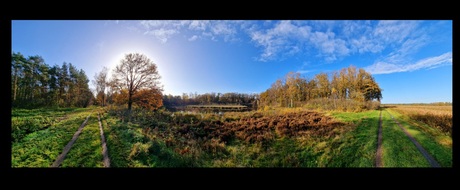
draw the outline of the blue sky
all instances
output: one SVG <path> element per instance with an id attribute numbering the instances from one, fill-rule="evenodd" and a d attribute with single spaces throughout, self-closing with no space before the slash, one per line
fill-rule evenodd
<path id="1" fill-rule="evenodd" d="M 119 63 L 125 53 L 137 52 L 147 55 L 158 67 L 161 83 L 164 87 L 164 94 L 180 95 L 184 93 L 228 92 L 259 93 L 269 88 L 271 84 L 291 71 L 299 72 L 308 79 L 321 72 L 329 73 L 353 65 L 372 73 L 382 89 L 382 103 L 411 103 L 452 102 L 452 20 L 337 20 L 210 20 L 162 20 L 158 21 L 86 20 L 44 20 L 12 20 L 12 51 L 27 55 L 41 55 L 48 65 L 61 65 L 64 61 L 84 70 L 91 81 L 104 65 L 111 70 Z"/>

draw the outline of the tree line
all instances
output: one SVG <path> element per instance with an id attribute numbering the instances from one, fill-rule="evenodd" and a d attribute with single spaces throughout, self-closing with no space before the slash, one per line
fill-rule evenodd
<path id="1" fill-rule="evenodd" d="M 296 107 L 305 103 L 310 100 L 319 99 L 346 100 L 354 100 L 360 102 L 366 102 L 376 100 L 380 102 L 382 96 L 380 87 L 371 74 L 361 68 L 358 70 L 352 64 L 350 67 L 341 69 L 340 71 L 336 71 L 331 74 L 324 73 L 320 73 L 311 78 L 301 77 L 299 73 L 290 72 L 284 77 L 274 82 L 270 88 L 260 94 L 260 107 L 264 106 L 285 107 Z"/>
<path id="2" fill-rule="evenodd" d="M 26 57 L 19 52 L 13 52 L 11 59 L 11 86 L 12 90 L 11 97 L 12 107 L 21 108 L 52 107 L 86 107 L 93 104 L 104 106 L 108 104 L 119 105 L 127 105 L 128 110 L 131 110 L 133 105 L 149 110 L 153 110 L 162 106 L 162 89 L 159 85 L 160 74 L 158 74 L 157 67 L 152 61 L 143 54 L 135 53 L 128 53 L 113 70 L 113 75 L 109 80 L 108 75 L 108 68 L 104 67 L 101 71 L 95 74 L 93 82 L 95 88 L 93 93 L 88 86 L 89 80 L 83 69 L 78 69 L 70 63 L 63 62 L 61 66 L 57 65 L 51 66 L 45 63 L 44 59 L 38 55 Z"/>
<path id="3" fill-rule="evenodd" d="M 192 93 L 183 93 L 181 97 L 178 95 L 174 96 L 170 94 L 168 95 L 163 95 L 163 100 L 164 106 L 168 109 L 173 110 L 178 107 L 189 105 L 200 105 L 219 104 L 223 104 L 227 105 L 230 104 L 239 105 L 243 105 L 247 106 L 252 109 L 257 109 L 257 103 L 259 99 L 259 94 L 255 93 L 238 93 L 234 92 L 224 93 L 218 93 L 213 92 L 209 93 L 202 94 Z"/>
<path id="4" fill-rule="evenodd" d="M 50 67 L 41 56 L 37 55 L 26 57 L 19 52 L 13 52 L 11 59 L 11 69 L 12 73 L 11 77 L 12 89 L 11 97 L 12 107 L 18 107 L 29 108 L 47 106 L 70 107 L 85 107 L 92 104 L 93 96 L 89 88 L 88 83 L 89 81 L 85 73 L 82 69 L 78 70 L 73 64 L 64 62 L 61 66 L 57 65 Z"/>
<path id="5" fill-rule="evenodd" d="M 169 109 L 188 105 L 209 104 L 233 104 L 244 105 L 254 109 L 269 107 L 297 107 L 311 100 L 352 100 L 360 102 L 379 101 L 382 97 L 380 88 L 371 74 L 361 68 L 357 70 L 353 65 L 330 74 L 320 73 L 311 78 L 303 77 L 298 73 L 290 72 L 284 77 L 274 82 L 269 89 L 259 94 L 255 93 L 249 94 L 232 92 L 228 93 L 221 93 L 189 94 L 183 93 L 182 96 L 163 95 L 159 80 L 161 77 L 158 72 L 156 64 L 144 55 L 137 53 L 127 54 L 113 70 L 112 78 L 108 78 L 108 68 L 104 67 L 100 72 L 95 74 L 93 82 L 95 87 L 94 96 L 88 85 L 89 80 L 82 69 L 78 70 L 73 64 L 64 62 L 61 66 L 55 65 L 51 67 L 47 65 L 42 57 L 37 55 L 26 57 L 20 53 L 12 52 L 12 89 L 11 98 L 13 107 L 36 107 L 47 106 L 70 107 L 84 107 L 94 104 L 104 106 L 109 104 L 116 105 L 127 105 L 127 109 L 131 110 L 133 105 L 148 110 L 155 110 L 163 106 Z"/>

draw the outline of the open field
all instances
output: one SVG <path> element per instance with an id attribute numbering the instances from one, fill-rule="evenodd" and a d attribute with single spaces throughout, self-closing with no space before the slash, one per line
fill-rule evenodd
<path id="1" fill-rule="evenodd" d="M 442 106 L 436 105 L 402 105 L 394 104 L 392 105 L 385 105 L 385 106 L 402 114 L 417 122 L 420 125 L 425 125 L 439 129 L 448 135 L 452 135 L 452 105 L 446 105 Z"/>
<path id="2" fill-rule="evenodd" d="M 12 167 L 50 167 L 53 162 L 54 162 L 65 146 L 71 139 L 73 135 L 82 122 L 86 119 L 92 108 L 85 109 L 76 109 L 71 112 L 66 113 L 65 119 L 54 123 L 46 128 L 40 128 L 27 134 L 21 139 L 16 141 L 12 141 L 11 153 L 12 161 Z M 15 130 L 23 130 L 23 128 L 28 128 L 31 126 L 21 126 L 24 127 Z M 40 112 L 35 112 L 34 116 L 40 115 Z M 55 112 L 52 110 L 48 110 L 48 112 Z M 14 135 L 14 129 L 11 134 Z M 11 128 L 15 127 L 13 124 Z"/>
<path id="3" fill-rule="evenodd" d="M 27 133 L 22 139 L 12 143 L 12 167 L 50 167 L 80 125 L 93 110 L 87 124 L 64 160 L 60 167 L 103 167 L 101 140 L 96 112 L 102 113 L 101 121 L 105 135 L 111 167 L 376 167 L 376 158 L 378 127 L 380 110 L 374 110 L 361 112 L 317 111 L 300 108 L 273 109 L 269 111 L 227 112 L 222 114 L 202 113 L 189 114 L 187 113 L 162 111 L 152 112 L 134 110 L 130 122 L 121 117 L 124 111 L 113 108 L 89 108 L 62 114 L 65 119 L 52 124 L 48 128 Z M 393 107 L 382 109 L 382 159 L 383 167 L 430 167 L 427 161 L 392 119 L 390 113 L 437 161 L 443 167 L 452 167 L 452 138 L 440 130 L 414 120 Z M 35 117 L 40 114 L 28 116 L 23 114 L 22 118 Z M 52 109 L 44 113 L 53 113 Z M 21 119 L 20 115 L 14 119 Z"/>
<path id="4" fill-rule="evenodd" d="M 448 115 L 452 116 L 452 105 L 419 105 L 395 104 L 387 104 L 382 106 L 387 107 L 401 111 L 403 111 L 409 113 L 429 114 L 438 115 Z"/>

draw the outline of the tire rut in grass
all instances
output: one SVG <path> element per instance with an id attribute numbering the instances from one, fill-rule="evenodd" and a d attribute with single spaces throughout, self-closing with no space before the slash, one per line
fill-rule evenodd
<path id="1" fill-rule="evenodd" d="M 108 156 L 108 151 L 105 139 L 104 134 L 100 117 L 99 113 L 98 115 L 98 119 L 100 131 L 101 137 L 102 150 L 103 158 L 104 167 L 110 167 L 110 158 Z"/>
<path id="2" fill-rule="evenodd" d="M 88 120 L 92 113 L 92 111 L 87 117 L 80 127 L 78 129 L 69 142 L 64 148 L 62 153 L 58 156 L 56 160 L 51 166 L 52 167 L 59 167 L 60 165 L 63 161 L 65 157 L 79 136 L 83 129 L 85 127 Z"/>
<path id="3" fill-rule="evenodd" d="M 376 153 L 376 167 L 383 167 L 382 154 L 382 137 L 383 139 L 382 132 L 382 110 L 380 110 L 380 113 L 378 127 L 379 125 L 378 134 L 377 150 Z"/>
<path id="4" fill-rule="evenodd" d="M 394 122 L 398 124 L 398 125 L 401 129 L 412 142 L 422 154 L 430 164 L 433 167 L 441 167 L 439 163 L 421 146 L 412 135 L 408 133 L 408 132 L 388 111 L 387 112 L 393 120 Z"/>

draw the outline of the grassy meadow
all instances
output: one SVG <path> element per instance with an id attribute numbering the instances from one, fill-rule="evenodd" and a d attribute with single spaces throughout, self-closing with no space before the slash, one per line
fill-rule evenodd
<path id="1" fill-rule="evenodd" d="M 86 117 L 93 111 L 84 129 L 62 163 L 60 167 L 103 167 L 101 142 L 96 112 L 102 113 L 101 121 L 104 131 L 112 167 L 296 167 L 371 168 L 375 166 L 379 117 L 380 110 L 353 112 L 337 111 L 302 108 L 287 108 L 245 112 L 226 112 L 222 114 L 204 113 L 172 112 L 165 110 L 150 112 L 134 108 L 130 122 L 124 115 L 123 109 L 114 107 L 93 108 L 60 110 L 53 109 L 29 110 L 13 110 L 12 125 L 12 167 L 48 167 L 52 164 Z M 389 115 L 391 113 L 428 152 L 444 167 L 452 167 L 452 137 L 441 127 L 429 125 L 432 123 L 413 119 L 413 114 L 429 114 L 436 111 L 447 113 L 449 109 L 444 107 L 423 112 L 424 107 L 416 107 L 391 105 L 382 108 L 383 143 L 383 167 L 431 167 L 422 155 Z M 443 117 L 448 114 L 439 114 Z M 29 126 L 26 122 L 33 123 Z"/>

